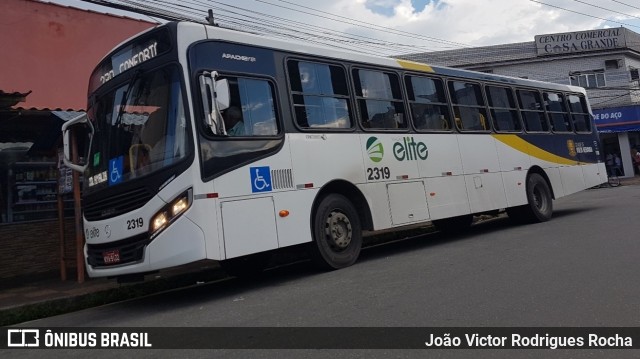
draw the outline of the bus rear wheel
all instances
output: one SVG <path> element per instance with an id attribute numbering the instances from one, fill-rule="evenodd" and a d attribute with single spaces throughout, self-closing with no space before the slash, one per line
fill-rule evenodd
<path id="1" fill-rule="evenodd" d="M 552 216 L 553 208 L 551 191 L 545 179 L 539 174 L 533 173 L 528 176 L 526 184 L 527 204 L 520 206 L 506 209 L 507 213 L 512 220 L 521 223 L 533 223 L 544 222 L 550 220 Z"/>
<path id="2" fill-rule="evenodd" d="M 322 268 L 331 270 L 344 268 L 350 266 L 356 262 L 362 247 L 362 231 L 359 217 L 355 208 L 351 202 L 343 196 L 338 194 L 330 194 L 321 200 L 314 212 L 312 227 L 314 240 L 311 244 L 311 256 L 316 265 Z"/>

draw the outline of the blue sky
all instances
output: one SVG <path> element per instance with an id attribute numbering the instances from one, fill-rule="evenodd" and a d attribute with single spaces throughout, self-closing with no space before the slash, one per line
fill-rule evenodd
<path id="1" fill-rule="evenodd" d="M 364 4 L 365 4 L 365 8 L 371 11 L 376 14 L 384 15 L 385 16 L 390 17 L 394 16 L 395 12 L 395 6 L 399 5 L 402 2 L 399 0 L 366 0 Z M 411 0 L 410 3 L 415 13 L 419 13 L 425 10 L 426 7 L 431 4 L 437 9 L 442 7 L 445 3 L 439 0 Z"/>

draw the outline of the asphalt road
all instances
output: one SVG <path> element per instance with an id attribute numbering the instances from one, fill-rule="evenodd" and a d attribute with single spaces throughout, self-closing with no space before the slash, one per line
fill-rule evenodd
<path id="1" fill-rule="evenodd" d="M 438 233 L 377 246 L 364 250 L 358 263 L 350 268 L 331 272 L 319 272 L 305 262 L 268 271 L 262 279 L 249 281 L 231 280 L 201 285 L 139 299 L 86 310 L 22 324 L 26 326 L 195 327 L 465 327 L 640 327 L 640 235 L 640 185 L 584 191 L 554 202 L 554 218 L 546 223 L 530 225 L 514 225 L 506 217 L 474 225 L 472 232 L 461 235 L 445 235 Z M 640 350 L 452 350 L 234 350 L 165 352 L 146 350 L 135 352 L 137 357 L 171 356 L 231 358 L 321 358 L 330 357 L 353 358 L 388 357 L 543 358 L 640 358 Z M 54 356 L 86 357 L 87 351 L 21 351 L 9 352 L 24 357 Z M 115 358 L 131 356 L 132 352 L 121 350 L 101 350 L 88 353 L 92 356 Z"/>

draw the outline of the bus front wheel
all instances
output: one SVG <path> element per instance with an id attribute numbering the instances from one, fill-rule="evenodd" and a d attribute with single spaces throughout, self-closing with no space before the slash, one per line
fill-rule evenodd
<path id="1" fill-rule="evenodd" d="M 520 223 L 535 223 L 548 221 L 552 216 L 553 208 L 551 191 L 546 181 L 540 174 L 532 173 L 527 178 L 526 186 L 527 204 L 517 207 L 507 208 L 507 215 L 513 220 Z"/>
<path id="2" fill-rule="evenodd" d="M 355 263 L 359 255 L 362 245 L 362 233 L 360 221 L 356 209 L 348 199 L 338 194 L 330 194 L 321 200 L 314 213 L 312 227 L 314 240 L 311 244 L 311 257 L 318 266 L 325 269 L 338 269 L 347 267 Z"/>

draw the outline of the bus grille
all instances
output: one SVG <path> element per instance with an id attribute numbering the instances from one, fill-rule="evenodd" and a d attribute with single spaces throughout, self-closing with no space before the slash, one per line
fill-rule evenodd
<path id="1" fill-rule="evenodd" d="M 275 169 L 271 171 L 271 174 L 273 189 L 282 189 L 293 188 L 292 169 Z"/>
<path id="2" fill-rule="evenodd" d="M 142 234 L 122 240 L 114 242 L 102 244 L 87 244 L 87 262 L 93 267 L 104 267 L 136 262 L 143 260 L 144 248 L 152 241 L 147 233 L 142 233 Z M 119 262 L 106 264 L 104 261 L 104 253 L 118 250 L 119 256 Z"/>
<path id="3" fill-rule="evenodd" d="M 149 201 L 154 196 L 144 187 L 132 191 L 108 197 L 101 200 L 89 203 L 85 200 L 84 207 L 84 215 L 86 219 L 90 221 L 106 219 L 134 210 L 141 207 Z"/>

